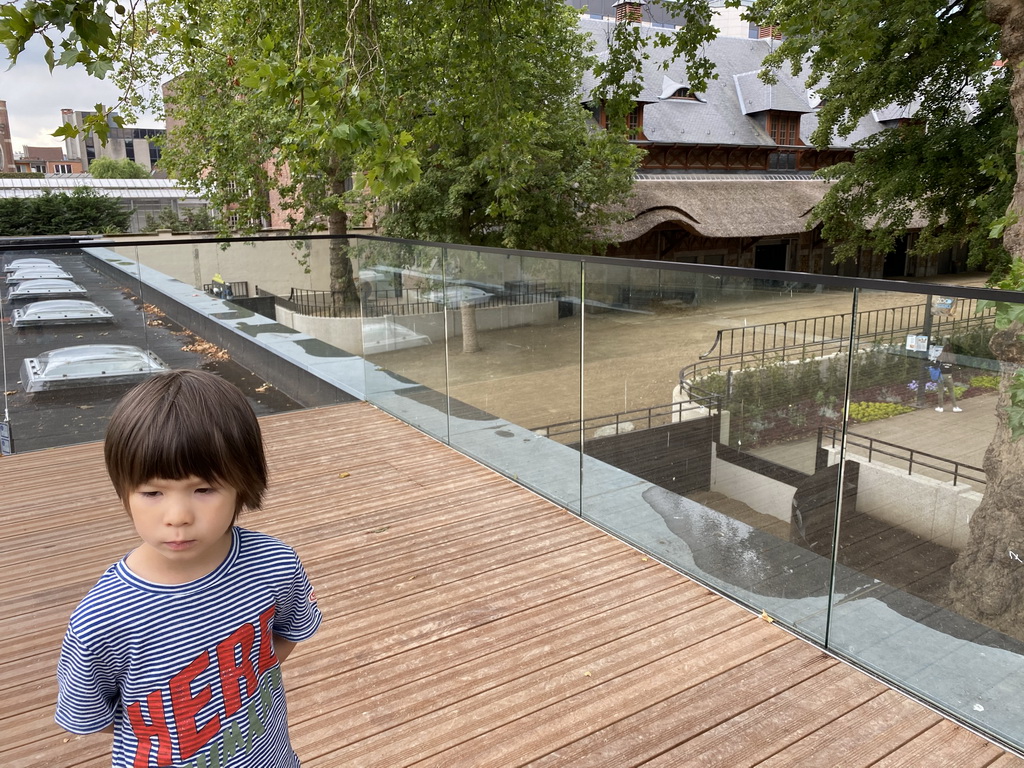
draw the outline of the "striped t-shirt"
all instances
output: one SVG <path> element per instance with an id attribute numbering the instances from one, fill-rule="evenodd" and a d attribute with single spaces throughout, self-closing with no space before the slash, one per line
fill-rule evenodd
<path id="1" fill-rule="evenodd" d="M 216 570 L 197 580 L 181 585 L 159 585 L 139 578 L 121 561 L 110 567 L 73 612 L 63 644 L 58 669 L 57 724 L 71 732 L 85 735 L 115 724 L 112 763 L 114 767 L 185 766 L 196 768 L 294 768 L 300 764 L 289 742 L 285 698 L 279 664 L 273 649 L 272 634 L 297 642 L 312 637 L 322 620 L 311 585 L 294 550 L 271 536 L 235 527 L 229 555 Z"/>

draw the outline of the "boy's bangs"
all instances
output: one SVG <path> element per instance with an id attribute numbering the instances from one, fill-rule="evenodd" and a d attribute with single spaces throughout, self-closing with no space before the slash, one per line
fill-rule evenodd
<path id="1" fill-rule="evenodd" d="M 159 430 L 168 434 L 152 434 L 142 441 L 135 453 L 130 480 L 134 487 L 152 479 L 181 480 L 191 476 L 198 477 L 209 483 L 224 483 L 234 485 L 224 468 L 232 465 L 227 459 L 225 447 L 214 431 L 206 429 L 198 421 L 194 422 L 176 423 L 172 429 L 166 428 Z"/>

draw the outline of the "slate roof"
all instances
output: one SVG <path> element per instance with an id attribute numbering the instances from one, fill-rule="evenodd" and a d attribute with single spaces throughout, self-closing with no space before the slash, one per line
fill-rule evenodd
<path id="1" fill-rule="evenodd" d="M 778 84 L 769 86 L 757 78 L 763 59 L 778 41 L 721 36 L 705 45 L 704 52 L 716 65 L 717 79 L 711 81 L 705 93 L 698 94 L 699 101 L 668 98 L 675 89 L 671 85 L 688 85 L 684 60 L 676 60 L 665 71 L 660 66 L 668 53 L 653 46 L 653 36 L 663 30 L 643 25 L 639 30 L 652 42 L 648 47 L 649 56 L 640 74 L 642 89 L 637 101 L 644 102 L 644 133 L 649 142 L 746 146 L 775 146 L 754 116 L 767 109 L 802 113 L 800 136 L 809 145 L 810 136 L 817 126 L 815 111 L 819 99 L 807 89 L 803 77 L 791 75 L 788 67 L 778 72 Z M 606 55 L 615 21 L 580 17 L 580 28 L 594 39 L 596 56 Z M 865 117 L 849 137 L 835 137 L 832 147 L 850 147 L 856 140 L 885 129 L 886 110 L 876 116 Z M 588 72 L 582 82 L 583 99 L 588 101 L 601 97 L 594 92 L 597 80 Z"/>

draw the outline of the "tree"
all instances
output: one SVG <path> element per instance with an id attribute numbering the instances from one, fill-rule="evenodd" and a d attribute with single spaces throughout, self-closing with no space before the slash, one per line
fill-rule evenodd
<path id="1" fill-rule="evenodd" d="M 172 0 L 147 5 L 31 0 L 0 5 L 0 37 L 14 61 L 35 34 L 43 38 L 49 65 L 82 66 L 99 78 L 113 70 L 125 94 L 118 110 L 129 117 L 133 107 L 154 105 L 146 97 L 168 73 L 174 75 L 168 112 L 173 131 L 161 159 L 167 172 L 201 188 L 215 206 L 254 229 L 263 219 L 271 192 L 280 197 L 297 231 L 323 229 L 340 237 L 346 230 L 344 192 L 354 170 L 375 195 L 386 192 L 419 211 L 394 227 L 424 233 L 438 224 L 448 202 L 457 203 L 460 227 L 469 239 L 579 248 L 588 224 L 599 221 L 599 207 L 636 158 L 622 143 L 633 70 L 640 65 L 640 38 L 624 24 L 616 57 L 598 65 L 603 81 L 599 98 L 607 103 L 617 138 L 591 136 L 580 116 L 576 80 L 583 57 L 574 16 L 560 0 L 517 0 L 485 7 L 445 0 L 425 6 L 400 0 L 307 0 L 303 2 Z M 708 0 L 687 0 L 674 5 L 689 18 L 687 34 L 673 42 L 705 75 L 710 66 L 696 52 L 710 34 Z M 332 292 L 346 301 L 356 297 L 351 268 L 341 239 L 332 241 Z M 430 176 L 447 190 L 442 198 L 423 185 L 403 196 L 401 186 L 419 182 L 421 159 L 430 157 Z M 103 139 L 111 108 L 97 105 L 89 127 Z M 560 226 L 544 226 L 549 210 Z M 451 62 L 437 56 L 437 47 L 454 57 Z"/>
<path id="2" fill-rule="evenodd" d="M 101 156 L 90 163 L 88 171 L 94 178 L 103 179 L 138 179 L 151 178 L 151 174 L 141 165 L 127 158 L 117 160 Z"/>
<path id="3" fill-rule="evenodd" d="M 608 225 L 614 218 L 611 205 L 628 192 L 640 154 L 621 135 L 592 129 L 578 91 L 585 68 L 594 63 L 587 53 L 587 39 L 576 29 L 577 12 L 565 5 L 517 1 L 494 6 L 466 4 L 458 16 L 440 19 L 426 14 L 409 20 L 404 30 L 404 51 L 391 81 L 401 92 L 410 132 L 421 153 L 422 175 L 417 183 L 384 190 L 381 225 L 386 234 L 419 240 L 528 249 L 579 252 L 601 251 L 607 240 Z M 475 305 L 460 301 L 464 352 L 479 352 Z M 469 30 L 516 29 L 516 35 L 490 34 L 485 42 Z M 537 41 L 538 45 L 524 46 L 524 41 Z"/>
<path id="4" fill-rule="evenodd" d="M 750 12 L 760 25 L 778 25 L 785 37 L 768 65 L 810 63 L 812 81 L 824 102 L 814 143 L 825 146 L 833 132 L 848 132 L 867 111 L 893 105 L 918 105 L 909 123 L 867 142 L 853 163 L 831 168 L 826 175 L 837 182 L 818 208 L 826 236 L 847 238 L 846 250 L 862 241 L 881 248 L 906 226 L 914 210 L 928 217 L 921 247 L 935 247 L 951 240 L 969 240 L 975 247 L 975 261 L 989 261 L 1001 252 L 998 243 L 984 243 L 1001 235 L 1005 276 L 999 287 L 1024 289 L 1024 98 L 1024 5 L 1017 0 L 889 0 L 885 3 L 842 6 L 823 0 L 756 0 Z M 1024 382 L 1018 372 L 1024 363 L 1024 305 L 999 302 L 998 329 L 990 345 L 1002 368 L 995 435 L 985 455 L 986 491 L 970 522 L 969 542 L 953 566 L 950 596 L 956 611 L 1019 637 L 1024 621 L 1024 570 L 1014 556 L 1024 552 L 1024 488 L 1021 483 L 1024 447 Z"/>
<path id="5" fill-rule="evenodd" d="M 100 195 L 86 187 L 77 187 L 70 193 L 44 191 L 43 195 L 33 198 L 0 198 L 0 236 L 60 235 L 78 231 L 96 233 L 127 232 L 130 220 L 130 212 L 123 207 L 118 199 Z"/>
<path id="6" fill-rule="evenodd" d="M 208 208 L 204 206 L 183 208 L 177 211 L 171 207 L 163 207 L 158 214 L 147 214 L 145 226 L 140 231 L 148 233 L 155 232 L 160 229 L 168 229 L 175 233 L 189 233 L 215 230 L 216 226 Z"/>
<path id="7" fill-rule="evenodd" d="M 768 70 L 791 64 L 794 72 L 809 65 L 810 85 L 821 100 L 813 143 L 824 148 L 835 135 L 848 135 L 869 111 L 895 107 L 905 110 L 898 125 L 859 142 L 854 160 L 827 168 L 821 175 L 834 182 L 815 212 L 823 224 L 822 237 L 835 244 L 837 262 L 854 256 L 861 245 L 886 253 L 916 218 L 927 220 L 913 248 L 920 253 L 932 253 L 965 242 L 970 246 L 969 265 L 1001 271 L 1009 264 L 1009 253 L 989 232 L 1001 232 L 1013 188 L 1016 125 L 1009 97 L 1013 66 L 1000 66 L 1000 27 L 987 16 L 983 0 L 960 3 L 943 0 L 905 0 L 846 11 L 818 2 L 806 3 L 795 0 L 756 0 L 748 13 L 762 25 L 780 27 L 784 40 L 765 62 Z"/>

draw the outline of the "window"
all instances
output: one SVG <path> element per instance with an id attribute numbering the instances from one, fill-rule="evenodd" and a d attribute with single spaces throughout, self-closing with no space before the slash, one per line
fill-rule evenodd
<path id="1" fill-rule="evenodd" d="M 795 146 L 801 144 L 799 129 L 800 125 L 800 113 L 769 112 L 767 119 L 767 130 L 772 140 L 777 144 L 783 146 Z"/>
<path id="2" fill-rule="evenodd" d="M 629 139 L 639 139 L 643 138 L 643 104 L 636 104 L 632 110 L 626 116 L 626 125 Z"/>
<path id="3" fill-rule="evenodd" d="M 692 100 L 696 101 L 697 99 L 696 95 L 687 87 L 683 86 L 676 90 L 669 98 L 674 99 Z"/>
<path id="4" fill-rule="evenodd" d="M 58 174 L 69 174 L 73 173 L 71 164 L 55 163 L 53 167 L 53 173 Z"/>
<path id="5" fill-rule="evenodd" d="M 758 26 L 757 29 L 757 35 L 758 39 L 769 39 L 781 40 L 782 36 L 777 27 L 773 26 L 764 27 Z"/>

